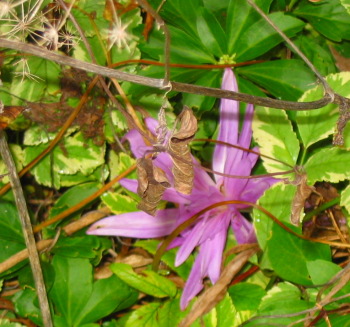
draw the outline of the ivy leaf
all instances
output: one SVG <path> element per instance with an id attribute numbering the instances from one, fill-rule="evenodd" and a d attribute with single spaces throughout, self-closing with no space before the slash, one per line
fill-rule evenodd
<path id="1" fill-rule="evenodd" d="M 319 141 L 326 138 L 334 132 L 334 127 L 339 116 L 339 107 L 333 104 L 329 104 L 322 108 L 315 110 L 297 111 L 295 121 L 297 122 L 298 128 L 304 147 L 307 148 Z M 350 91 L 348 85 L 350 78 L 350 72 L 342 72 L 337 74 L 332 74 L 326 77 L 326 80 L 335 92 L 346 97 L 350 97 Z M 324 92 L 322 86 L 318 86 L 306 92 L 299 101 L 303 102 L 308 101 L 314 101 L 322 98 Z"/>
<path id="2" fill-rule="evenodd" d="M 275 97 L 287 100 L 295 101 L 308 89 L 317 81 L 314 75 L 306 66 L 302 61 L 293 59 L 291 60 L 276 60 L 248 66 L 237 69 L 237 72 L 243 76 L 258 84 L 272 93 Z"/>
<path id="3" fill-rule="evenodd" d="M 292 166 L 296 164 L 297 159 L 299 152 L 299 142 L 285 111 L 273 109 L 265 107 L 256 107 L 254 115 L 252 129 L 253 127 L 253 136 L 255 140 L 259 145 L 259 150 L 264 154 L 282 161 Z M 290 170 L 291 168 L 282 163 L 276 162 L 266 158 L 262 157 L 265 167 L 269 173 L 272 172 Z"/>
<path id="4" fill-rule="evenodd" d="M 344 39 L 350 40 L 349 32 L 348 28 L 350 23 L 350 15 L 346 10 L 341 4 L 339 0 L 328 0 L 322 1 L 318 3 L 312 3 L 308 1 L 303 0 L 298 7 L 293 13 L 298 16 L 308 20 L 315 29 L 326 37 L 336 42 L 340 42 Z"/>
<path id="5" fill-rule="evenodd" d="M 161 298 L 166 297 L 174 297 L 177 291 L 175 285 L 171 281 L 164 277 L 163 277 L 152 271 L 146 270 L 142 272 L 142 275 L 136 274 L 130 266 L 126 264 L 120 263 L 113 263 L 110 267 L 113 273 L 114 273 L 127 284 L 132 287 L 140 291 L 153 296 Z"/>
<path id="6" fill-rule="evenodd" d="M 245 31 L 244 35 L 237 42 L 235 46 L 236 52 L 236 60 L 241 62 L 253 59 L 265 53 L 283 41 L 282 37 L 263 19 L 262 18 L 254 23 Z M 269 17 L 288 37 L 292 37 L 298 32 L 302 30 L 305 24 L 299 19 L 286 15 L 281 12 L 276 12 L 269 15 Z"/>

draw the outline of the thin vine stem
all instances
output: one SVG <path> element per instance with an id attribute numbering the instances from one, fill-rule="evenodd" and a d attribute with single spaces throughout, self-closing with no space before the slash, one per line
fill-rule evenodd
<path id="1" fill-rule="evenodd" d="M 63 65 L 67 65 L 84 71 L 133 83 L 143 85 L 160 89 L 164 89 L 164 79 L 159 79 L 130 74 L 95 64 L 81 61 L 67 56 L 61 55 L 37 46 L 20 42 L 0 38 L 0 47 L 12 49 L 25 52 Z M 280 100 L 257 96 L 225 90 L 171 81 L 172 91 L 222 98 L 231 99 L 239 101 L 272 108 L 298 111 L 303 110 L 313 110 L 321 108 L 332 102 L 338 103 L 343 97 L 339 96 L 334 98 L 327 94 L 322 98 L 318 100 L 309 102 L 297 102 Z"/>

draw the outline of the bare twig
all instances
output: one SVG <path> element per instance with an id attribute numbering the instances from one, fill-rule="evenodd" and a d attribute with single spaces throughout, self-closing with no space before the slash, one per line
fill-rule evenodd
<path id="1" fill-rule="evenodd" d="M 58 54 L 40 47 L 15 41 L 0 38 L 0 47 L 12 49 L 30 54 L 65 65 L 67 65 L 85 71 L 108 77 L 115 78 L 120 80 L 148 86 L 160 89 L 164 89 L 164 79 L 158 79 L 130 74 L 94 64 L 85 62 L 66 56 Z M 320 100 L 309 102 L 296 102 L 279 100 L 262 97 L 254 96 L 246 94 L 214 88 L 205 87 L 183 83 L 171 82 L 173 92 L 174 91 L 215 97 L 218 98 L 225 98 L 269 107 L 278 109 L 295 110 L 309 110 L 321 108 L 332 102 L 339 103 L 337 97 L 333 98 L 327 94 Z"/>
<path id="2" fill-rule="evenodd" d="M 325 90 L 326 94 L 330 95 L 333 100 L 334 97 L 334 92 L 326 81 L 321 74 L 311 62 L 302 52 L 289 38 L 285 33 L 281 31 L 279 27 L 251 0 L 247 0 L 247 1 L 259 14 L 275 31 L 279 34 L 309 67 L 322 83 Z"/>
<path id="3" fill-rule="evenodd" d="M 39 257 L 36 247 L 36 244 L 28 211 L 22 188 L 20 182 L 16 169 L 16 167 L 10 152 L 6 139 L 5 132 L 0 129 L 0 152 L 4 162 L 9 172 L 9 177 L 13 192 L 21 223 L 26 246 L 28 250 L 29 259 L 38 295 L 39 303 L 42 314 L 43 322 L 45 327 L 49 327 L 53 326 L 51 316 L 49 304 L 48 300 Z"/>

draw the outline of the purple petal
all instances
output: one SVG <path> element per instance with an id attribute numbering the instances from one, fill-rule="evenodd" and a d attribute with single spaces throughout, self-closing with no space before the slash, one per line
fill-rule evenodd
<path id="1" fill-rule="evenodd" d="M 131 150 L 132 152 L 136 158 L 140 158 L 144 156 L 145 152 L 152 149 L 152 147 L 148 146 L 146 146 L 144 141 L 142 137 L 138 131 L 134 129 L 133 129 L 126 133 L 122 140 L 123 142 L 125 139 L 129 141 Z"/>
<path id="2" fill-rule="evenodd" d="M 249 148 L 251 143 L 252 135 L 252 122 L 254 110 L 254 108 L 252 104 L 248 104 L 246 108 L 246 111 L 242 128 L 239 139 L 239 145 L 246 148 Z"/>
<path id="3" fill-rule="evenodd" d="M 163 210 L 159 210 L 154 218 L 146 213 L 141 211 L 122 214 L 105 218 L 94 224 L 88 229 L 87 234 L 94 235 L 101 235 L 118 236 L 138 238 L 156 238 L 168 235 L 172 232 L 175 227 L 176 221 L 178 214 L 178 209 L 167 209 Z"/>
<path id="4" fill-rule="evenodd" d="M 231 221 L 231 225 L 236 238 L 238 244 L 251 243 L 252 243 L 256 242 L 256 238 L 253 226 L 250 222 L 246 220 L 244 216 L 242 216 L 236 209 L 233 213 Z"/>
<path id="5" fill-rule="evenodd" d="M 181 310 L 185 310 L 192 298 L 194 297 L 201 291 L 203 287 L 203 283 L 202 281 L 203 277 L 201 257 L 202 257 L 201 251 L 197 257 L 192 267 L 191 271 L 184 288 L 181 298 L 180 302 L 180 306 Z"/>
<path id="6" fill-rule="evenodd" d="M 150 132 L 154 135 L 156 134 L 156 130 L 159 124 L 157 120 L 151 117 L 147 117 L 145 120 L 146 125 Z"/>
<path id="7" fill-rule="evenodd" d="M 252 179 L 248 180 L 248 182 L 245 189 L 241 194 L 241 195 L 240 199 L 246 201 L 252 202 L 255 203 L 262 195 L 265 191 L 277 182 L 280 180 L 270 177 L 263 177 L 265 178 Z"/>
<path id="8" fill-rule="evenodd" d="M 233 144 L 237 144 L 238 139 L 239 117 L 239 103 L 234 100 L 222 99 L 220 106 L 220 116 L 219 129 L 218 140 L 226 142 Z M 222 145 L 217 144 L 214 151 L 213 160 L 213 170 L 224 173 L 225 162 L 233 155 L 235 155 L 236 149 Z M 238 89 L 237 83 L 234 75 L 232 69 L 225 69 L 222 85 L 222 89 L 237 91 Z M 218 184 L 222 180 L 222 176 L 214 176 Z"/>

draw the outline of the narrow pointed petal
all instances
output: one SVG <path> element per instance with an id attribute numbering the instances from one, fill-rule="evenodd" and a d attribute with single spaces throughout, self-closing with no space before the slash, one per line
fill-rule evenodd
<path id="1" fill-rule="evenodd" d="M 192 267 L 191 271 L 184 288 L 183 291 L 180 301 L 180 306 L 181 310 L 185 310 L 189 303 L 203 288 L 203 284 L 202 280 L 203 280 L 205 273 L 204 275 L 202 264 L 202 255 L 203 255 L 200 251 Z"/>
<path id="2" fill-rule="evenodd" d="M 206 254 L 209 259 L 209 263 L 207 269 L 207 274 L 214 285 L 217 282 L 220 276 L 221 271 L 222 255 L 224 250 L 225 242 L 226 244 L 227 229 L 225 229 L 216 234 L 213 239 L 209 239 L 201 246 L 205 247 L 204 251 L 206 251 Z"/>
<path id="3" fill-rule="evenodd" d="M 137 238 L 156 238 L 168 235 L 172 232 L 175 227 L 176 221 L 178 214 L 178 209 L 167 209 L 163 210 L 159 210 L 154 218 L 146 213 L 141 211 L 122 214 L 105 218 L 92 225 L 88 230 L 86 234 L 95 235 L 100 235 L 119 236 Z"/>
<path id="4" fill-rule="evenodd" d="M 246 111 L 242 128 L 239 139 L 239 145 L 246 148 L 249 148 L 251 143 L 252 135 L 252 122 L 254 110 L 254 108 L 252 104 L 248 104 L 246 108 Z"/>
<path id="5" fill-rule="evenodd" d="M 232 216 L 231 225 L 236 238 L 238 244 L 251 243 L 252 243 L 256 242 L 256 238 L 254 230 L 253 225 L 248 221 L 236 210 L 233 211 L 235 211 L 233 215 Z"/>
<path id="6" fill-rule="evenodd" d="M 237 144 L 238 140 L 239 116 L 239 103 L 234 100 L 222 99 L 220 107 L 220 116 L 219 129 L 218 140 L 229 143 L 233 144 Z M 214 151 L 213 160 L 213 170 L 223 173 L 225 165 L 226 160 L 230 157 L 235 154 L 236 149 L 231 148 L 226 146 L 217 144 Z M 237 83 L 234 75 L 232 69 L 225 69 L 222 85 L 222 89 L 234 91 L 237 91 L 238 89 Z M 215 178 L 218 184 L 222 179 L 222 177 L 216 175 Z"/>

